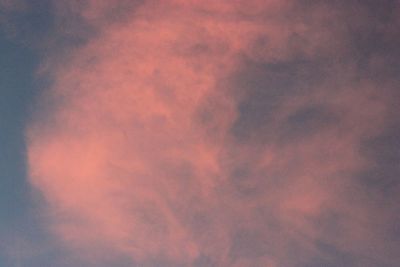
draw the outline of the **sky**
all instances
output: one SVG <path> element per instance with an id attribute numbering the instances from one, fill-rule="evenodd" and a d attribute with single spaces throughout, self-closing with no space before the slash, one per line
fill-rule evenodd
<path id="1" fill-rule="evenodd" d="M 400 2 L 393 0 L 162 0 L 0 0 L 0 267 L 341 267 L 400 267 L 400 48 Z"/>

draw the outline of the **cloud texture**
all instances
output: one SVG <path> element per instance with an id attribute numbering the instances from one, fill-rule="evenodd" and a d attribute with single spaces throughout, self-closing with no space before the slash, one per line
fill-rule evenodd
<path id="1" fill-rule="evenodd" d="M 46 198 L 46 223 L 63 244 L 76 256 L 94 265 L 106 260 L 117 264 L 122 258 L 127 266 L 391 266 L 400 262 L 397 250 L 400 244 L 398 193 L 400 123 L 397 118 L 399 95 L 393 58 L 400 58 L 393 43 L 398 44 L 399 8 L 397 2 L 385 1 L 380 11 L 372 2 L 346 1 L 240 1 L 58 1 L 53 4 L 58 20 L 58 30 L 66 35 L 86 40 L 66 53 L 51 53 L 41 70 L 53 83 L 40 99 L 40 107 L 27 131 L 30 181 Z"/>

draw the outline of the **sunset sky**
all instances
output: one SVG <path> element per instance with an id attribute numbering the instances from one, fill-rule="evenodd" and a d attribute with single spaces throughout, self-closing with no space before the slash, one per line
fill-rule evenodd
<path id="1" fill-rule="evenodd" d="M 0 0 L 0 267 L 399 267 L 400 262 L 400 0 L 26 0 Z"/>

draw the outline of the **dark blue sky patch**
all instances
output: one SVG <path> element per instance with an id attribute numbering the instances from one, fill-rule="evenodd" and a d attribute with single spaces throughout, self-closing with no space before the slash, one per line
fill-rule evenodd
<path id="1" fill-rule="evenodd" d="M 16 218 L 13 216 L 20 216 L 28 203 L 27 194 L 28 188 L 26 184 L 25 153 L 25 138 L 24 133 L 26 120 L 29 116 L 28 111 L 28 107 L 35 93 L 35 89 L 33 85 L 33 72 L 39 61 L 32 52 L 24 47 L 4 38 L 5 37 L 0 35 L 0 50 L 2 54 L 0 58 L 0 167 L 1 171 L 0 188 L 0 213 L 7 213 L 3 220 L 11 220 L 11 224 Z"/>
<path id="2" fill-rule="evenodd" d="M 377 80 L 385 78 L 395 78 L 400 68 L 400 51 L 398 48 L 400 44 L 400 32 L 394 29 L 398 28 L 399 21 L 396 17 L 396 7 L 398 7 L 398 1 L 392 0 L 375 1 L 373 0 L 360 1 L 356 0 L 354 1 L 343 1 L 342 6 L 344 13 L 343 18 L 347 25 L 348 37 L 347 43 L 349 48 L 347 58 L 356 62 L 360 76 Z"/>
<path id="3" fill-rule="evenodd" d="M 360 178 L 361 183 L 366 186 L 368 191 L 371 191 L 387 198 L 392 198 L 396 197 L 399 201 L 400 199 L 397 197 L 400 192 L 400 122 L 396 122 L 395 124 L 388 125 L 386 129 L 379 135 L 364 141 L 361 145 L 360 152 L 366 158 L 371 161 L 370 167 L 361 171 Z"/>
<path id="4" fill-rule="evenodd" d="M 8 254 L 7 250 L 13 249 L 13 242 L 20 239 L 22 243 L 31 244 L 36 248 L 50 242 L 41 224 L 41 219 L 37 213 L 38 211 L 33 198 L 32 192 L 27 180 L 26 160 L 25 127 L 30 118 L 31 107 L 40 89 L 40 83 L 36 81 L 35 70 L 39 64 L 38 56 L 33 49 L 25 44 L 24 38 L 20 36 L 13 36 L 17 39 L 10 39 L 8 33 L 0 31 L 0 233 L 3 248 L 0 248 L 0 266 L 15 266 L 19 261 Z M 19 260 L 23 265 L 25 261 L 29 261 L 30 266 L 45 266 L 36 262 L 49 262 L 56 248 L 46 251 L 41 251 L 29 259 L 24 256 Z M 30 34 L 34 35 L 34 30 L 38 27 L 37 32 L 40 37 L 42 22 L 36 22 L 34 18 L 26 18 L 26 22 L 20 21 L 18 23 L 27 24 L 32 20 L 31 25 L 25 27 L 32 27 Z M 9 246 L 6 250 L 3 246 Z"/>
<path id="5" fill-rule="evenodd" d="M 245 141 L 255 137 L 260 140 L 266 139 L 272 136 L 275 129 L 274 120 L 279 106 L 290 97 L 295 97 L 311 91 L 319 81 L 325 77 L 322 73 L 324 68 L 317 62 L 297 61 L 287 61 L 289 62 L 271 63 L 266 63 L 262 64 L 253 62 L 244 63 L 241 70 L 235 75 L 232 83 L 237 94 L 243 96 L 239 105 L 239 116 L 235 122 L 231 130 L 234 136 L 240 140 Z"/>
<path id="6" fill-rule="evenodd" d="M 303 107 L 294 112 L 293 114 L 289 115 L 286 121 L 282 123 L 280 131 L 280 138 L 282 142 L 286 142 L 290 140 L 295 140 L 297 141 L 314 136 L 329 127 L 339 123 L 339 119 L 329 108 L 321 104 L 311 104 L 311 105 Z"/>
<path id="7" fill-rule="evenodd" d="M 7 11 L 2 14 L 6 22 L 1 29 L 1 30 L 15 40 L 25 44 L 27 46 L 33 46 L 31 45 L 41 43 L 54 28 L 54 16 L 52 8 L 52 0 L 42 0 L 40 1 L 27 1 L 23 2 L 23 7 L 18 9 Z"/>
<path id="8" fill-rule="evenodd" d="M 322 234 L 324 238 L 329 239 L 333 239 L 347 236 L 349 234 L 346 230 L 346 222 L 347 224 L 349 219 L 348 215 L 343 212 L 327 207 L 325 207 L 321 212 L 321 213 L 314 217 L 309 219 L 311 225 L 318 231 Z"/>
<path id="9" fill-rule="evenodd" d="M 316 241 L 316 246 L 318 251 L 321 255 L 320 257 L 316 257 L 309 262 L 309 263 L 305 265 L 300 266 L 318 267 L 322 266 L 326 267 L 351 266 L 358 266 L 355 263 L 354 256 L 341 250 L 335 246 L 325 242 L 321 241 Z"/>

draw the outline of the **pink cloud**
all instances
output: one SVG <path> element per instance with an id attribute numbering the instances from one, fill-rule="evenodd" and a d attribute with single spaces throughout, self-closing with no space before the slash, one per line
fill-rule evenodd
<path id="1" fill-rule="evenodd" d="M 350 175 L 369 163 L 359 154 L 359 140 L 378 133 L 382 126 L 386 99 L 376 94 L 375 85 L 371 81 L 347 82 L 355 72 L 350 64 L 344 70 L 339 63 L 331 71 L 343 76 L 343 81 L 333 81 L 328 77 L 315 88 L 300 94 L 287 94 L 276 105 L 273 118 L 267 126 L 274 134 L 261 145 L 256 135 L 250 134 L 249 140 L 240 140 L 231 132 L 241 115 L 240 105 L 250 92 L 236 89 L 231 80 L 238 69 L 245 67 L 244 59 L 268 65 L 304 57 L 312 59 L 325 55 L 343 56 L 346 52 L 343 28 L 328 25 L 326 18 L 338 17 L 338 13 L 319 5 L 303 14 L 292 1 L 266 1 L 148 1 L 132 8 L 122 20 L 110 22 L 105 14 L 125 1 L 89 1 L 82 10 L 74 4 L 61 1 L 60 6 L 67 5 L 97 29 L 97 34 L 81 47 L 75 50 L 63 64 L 44 66 L 46 73 L 54 79 L 54 83 L 44 96 L 57 101 L 50 114 L 38 115 L 28 129 L 28 152 L 30 181 L 46 198 L 53 231 L 66 245 L 82 255 L 89 253 L 93 260 L 127 254 L 133 261 L 145 264 L 156 258 L 167 259 L 173 263 L 194 266 L 202 256 L 208 258 L 218 266 L 286 266 L 295 260 L 288 256 L 292 244 L 302 243 L 301 252 L 304 260 L 319 252 L 314 240 L 322 240 L 356 254 L 369 253 L 370 249 L 361 243 L 377 241 L 367 233 L 372 223 L 353 223 L 371 216 L 365 207 L 355 203 L 350 210 L 346 205 L 350 195 L 357 191 Z M 312 105 L 320 105 L 338 121 L 300 139 L 280 141 L 278 135 L 290 116 Z M 345 216 L 344 231 L 352 236 L 331 236 L 312 222 L 324 216 L 327 211 Z M 299 129 L 289 127 L 286 134 L 300 137 Z"/>

